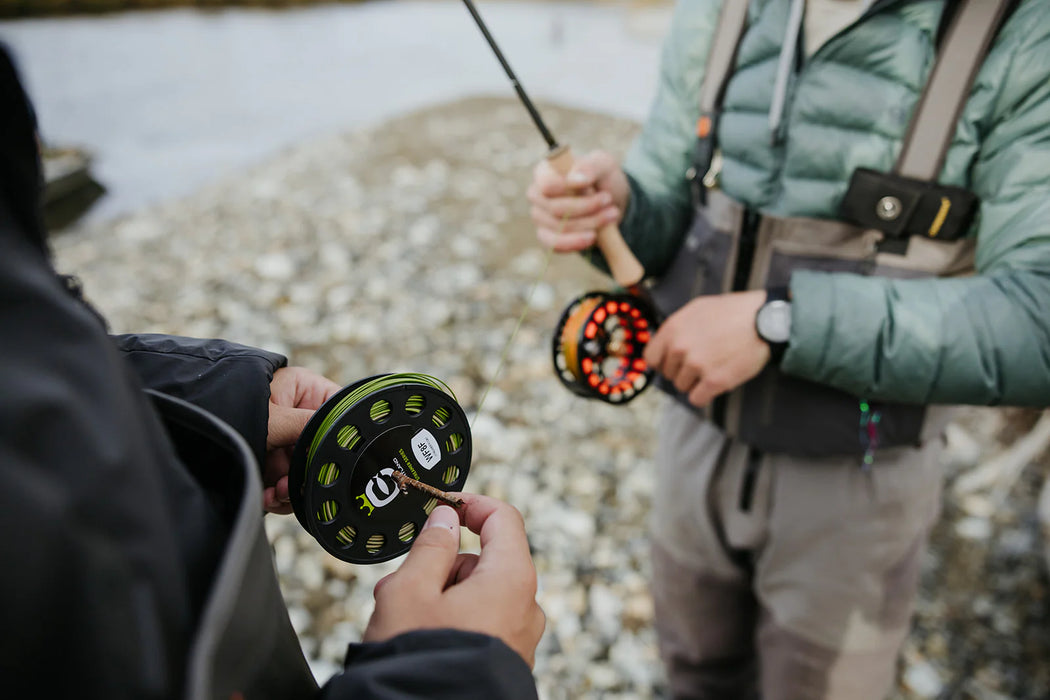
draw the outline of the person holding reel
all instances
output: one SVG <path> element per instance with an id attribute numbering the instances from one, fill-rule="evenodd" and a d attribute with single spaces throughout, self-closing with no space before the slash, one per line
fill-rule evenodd
<path id="1" fill-rule="evenodd" d="M 284 605 L 262 523 L 262 511 L 290 513 L 287 479 L 291 449 L 313 412 L 340 387 L 307 369 L 287 367 L 283 356 L 227 342 L 156 335 L 108 336 L 104 322 L 82 299 L 76 282 L 54 271 L 40 214 L 41 172 L 34 117 L 9 55 L 0 44 L 0 384 L 0 466 L 5 486 L 0 501 L 4 574 L 0 578 L 0 665 L 7 694 L 13 697 L 263 699 L 537 698 L 530 667 L 546 621 L 535 600 L 536 580 L 522 518 L 514 508 L 494 499 L 465 493 L 459 512 L 445 505 L 434 508 L 400 568 L 375 587 L 376 606 L 361 644 L 350 645 L 344 670 L 317 688 Z M 480 555 L 458 553 L 461 525 L 481 535 Z"/>
<path id="2" fill-rule="evenodd" d="M 896 655 L 907 634 L 922 553 L 940 505 L 942 432 L 951 404 L 1046 405 L 1050 397 L 1050 210 L 1050 60 L 1050 3 L 1033 0 L 678 0 L 664 48 L 658 90 L 648 118 L 622 165 L 603 150 L 581 157 L 566 175 L 540 162 L 527 193 L 540 242 L 559 252 L 587 251 L 604 225 L 616 224 L 654 283 L 648 290 L 664 319 L 643 354 L 670 395 L 657 439 L 652 545 L 656 626 L 674 698 L 880 698 L 894 683 Z"/>

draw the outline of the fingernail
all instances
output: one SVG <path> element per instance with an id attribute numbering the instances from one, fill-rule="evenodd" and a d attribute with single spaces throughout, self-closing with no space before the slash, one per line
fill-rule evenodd
<path id="1" fill-rule="evenodd" d="M 459 516 L 450 506 L 440 505 L 431 513 L 422 530 L 426 530 L 433 527 L 442 527 L 454 534 L 458 533 L 460 526 Z"/>
<path id="2" fill-rule="evenodd" d="M 578 185 L 586 184 L 590 181 L 582 172 L 574 171 L 569 173 L 567 177 L 567 181 L 569 184 Z"/>

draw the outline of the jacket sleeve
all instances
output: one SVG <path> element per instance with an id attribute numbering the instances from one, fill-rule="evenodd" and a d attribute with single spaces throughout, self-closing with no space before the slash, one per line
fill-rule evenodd
<path id="1" fill-rule="evenodd" d="M 385 642 L 351 645 L 347 657 L 345 671 L 332 679 L 324 686 L 320 697 L 324 700 L 411 700 L 415 698 L 434 700 L 536 700 L 537 694 L 534 679 L 523 659 L 500 640 L 483 634 L 451 630 L 425 630 L 403 634 Z"/>
<path id="2" fill-rule="evenodd" d="M 8 688 L 29 688 L 47 684 L 46 696 L 159 697 L 163 691 L 177 694 L 186 648 L 203 593 L 195 582 L 206 579 L 213 562 L 212 526 L 222 526 L 207 497 L 179 467 L 166 437 L 143 394 L 93 314 L 75 300 L 52 270 L 43 249 L 15 223 L 0 197 L 0 433 L 0 472 L 4 485 L 0 499 L 0 528 L 7 534 L 0 545 L 0 561 L 5 562 L 0 582 L 0 671 Z"/>
<path id="3" fill-rule="evenodd" d="M 248 442 L 259 464 L 264 464 L 269 410 L 269 385 L 276 370 L 286 365 L 286 358 L 281 355 L 222 340 L 210 339 L 206 340 L 157 334 L 114 335 L 115 342 L 139 377 L 144 386 L 184 400 L 212 413 L 233 427 Z"/>
<path id="4" fill-rule="evenodd" d="M 1050 175 L 1050 44 L 1049 15 L 1041 3 L 1027 3 L 1018 10 L 999 36 L 1014 41 L 1012 53 L 1001 62 L 1001 79 L 987 123 L 976 124 L 983 139 L 972 167 L 972 187 L 981 200 L 975 277 L 901 280 L 801 271 L 792 275 L 793 314 L 791 340 L 781 366 L 787 373 L 834 386 L 870 398 L 922 403 L 1045 405 L 1050 401 Z"/>
<path id="5" fill-rule="evenodd" d="M 713 0 L 679 0 L 673 14 L 669 33 L 663 45 L 657 91 L 641 133 L 631 146 L 623 164 L 631 187 L 630 199 L 620 228 L 626 241 L 645 268 L 647 275 L 658 275 L 666 269 L 678 249 L 692 214 L 690 187 L 685 173 L 691 166 L 696 141 L 695 127 L 699 112 L 700 92 L 711 40 L 718 21 L 720 2 Z M 600 265 L 596 254 L 591 261 Z"/>

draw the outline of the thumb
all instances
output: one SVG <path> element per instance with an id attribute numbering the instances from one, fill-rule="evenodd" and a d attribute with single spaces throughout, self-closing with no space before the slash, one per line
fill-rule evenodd
<path id="1" fill-rule="evenodd" d="M 441 505 L 432 512 L 412 546 L 405 560 L 396 575 L 431 586 L 439 591 L 443 589 L 457 557 L 460 540 L 460 522 L 458 513 L 449 506 Z"/>
<path id="2" fill-rule="evenodd" d="M 267 449 L 271 450 L 275 448 L 293 445 L 314 413 L 312 410 L 287 407 L 271 402 L 269 406 L 269 415 L 267 429 Z"/>

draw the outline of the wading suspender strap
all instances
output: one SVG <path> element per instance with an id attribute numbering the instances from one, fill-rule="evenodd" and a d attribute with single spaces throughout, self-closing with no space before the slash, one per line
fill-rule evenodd
<path id="1" fill-rule="evenodd" d="M 920 180 L 935 181 L 939 176 L 962 109 L 969 96 L 973 81 L 998 30 L 1016 0 L 961 0 L 947 30 L 922 96 L 917 106 L 895 169 L 898 174 Z"/>
<path id="2" fill-rule="evenodd" d="M 957 124 L 958 117 L 969 95 L 971 85 L 1000 26 L 1017 0 L 959 0 L 957 8 L 938 51 L 938 55 L 906 135 L 895 169 L 899 175 L 935 182 L 939 174 Z M 702 178 L 710 166 L 716 139 L 715 134 L 723 94 L 736 57 L 737 49 L 746 27 L 749 0 L 724 0 L 709 56 L 700 98 L 700 117 L 697 124 L 698 148 L 697 177 Z"/>
<path id="3" fill-rule="evenodd" d="M 739 43 L 747 24 L 749 0 L 724 0 L 713 38 L 701 91 L 700 114 L 696 127 L 698 140 L 694 176 L 697 180 L 702 179 L 710 167 L 715 147 L 715 134 L 723 92 L 734 63 Z"/>

